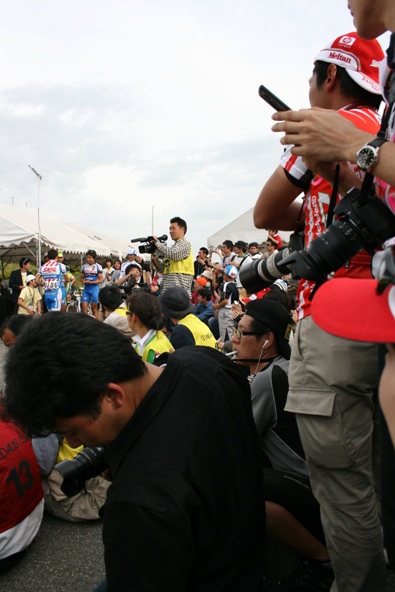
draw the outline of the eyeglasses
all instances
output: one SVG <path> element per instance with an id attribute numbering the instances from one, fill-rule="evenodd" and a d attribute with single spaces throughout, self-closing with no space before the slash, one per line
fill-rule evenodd
<path id="1" fill-rule="evenodd" d="M 240 339 L 245 336 L 249 336 L 256 335 L 254 336 L 261 335 L 261 333 L 250 331 L 245 331 L 238 329 L 240 328 L 235 328 L 233 334 L 233 336 L 237 338 L 238 339 Z"/>

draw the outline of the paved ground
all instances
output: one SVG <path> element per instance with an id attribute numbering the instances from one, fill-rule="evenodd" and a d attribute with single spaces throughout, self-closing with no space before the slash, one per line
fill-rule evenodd
<path id="1" fill-rule="evenodd" d="M 34 542 L 21 562 L 12 569 L 0 576 L 0 592 L 92 592 L 96 584 L 104 577 L 103 548 L 101 537 L 101 522 L 83 523 L 69 523 L 45 514 L 41 528 Z M 270 546 L 267 551 L 267 574 L 269 582 L 273 582 L 290 573 L 297 567 L 297 563 L 292 553 L 278 546 Z"/>

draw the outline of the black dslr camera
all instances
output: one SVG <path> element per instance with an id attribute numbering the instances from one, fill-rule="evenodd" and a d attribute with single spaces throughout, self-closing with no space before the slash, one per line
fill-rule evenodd
<path id="1" fill-rule="evenodd" d="M 327 280 L 329 274 L 336 271 L 341 267 L 353 256 L 364 249 L 372 255 L 382 243 L 395 235 L 395 216 L 379 197 L 375 196 L 372 186 L 372 176 L 366 176 L 361 190 L 351 189 L 333 210 L 337 218 L 322 234 L 312 241 L 307 249 L 303 249 L 303 231 L 291 236 L 289 247 L 278 252 L 263 260 L 254 261 L 252 265 L 248 266 L 244 265 L 240 271 L 240 280 L 243 286 L 250 292 L 256 292 L 271 285 L 275 280 L 291 272 L 293 279 L 305 279 L 315 282 L 317 288 Z"/>
<path id="2" fill-rule="evenodd" d="M 62 474 L 64 478 L 61 489 L 68 497 L 72 497 L 84 489 L 86 481 L 99 475 L 108 468 L 102 457 L 105 447 L 86 447 L 72 460 L 65 460 L 57 464 L 55 468 Z"/>
<path id="3" fill-rule="evenodd" d="M 155 240 L 153 236 L 146 236 L 148 237 L 143 237 L 132 239 L 131 240 L 132 243 L 146 243 L 146 245 L 142 245 L 138 247 L 140 253 L 143 254 L 147 253 L 151 254 L 155 252 L 156 249 L 155 244 Z M 165 234 L 157 238 L 161 242 L 166 242 L 169 237 Z"/>
<path id="4" fill-rule="evenodd" d="M 290 268 L 293 278 L 298 279 L 303 278 L 315 282 L 317 287 L 326 281 L 330 273 L 336 271 L 341 267 L 352 257 L 364 249 L 372 256 L 382 243 L 395 235 L 395 216 L 382 200 L 373 193 L 369 195 L 365 185 L 362 190 L 354 189 L 350 190 L 334 209 L 337 219 L 319 236 L 311 243 L 308 249 L 291 254 L 279 263 L 279 267 L 285 274 Z"/>

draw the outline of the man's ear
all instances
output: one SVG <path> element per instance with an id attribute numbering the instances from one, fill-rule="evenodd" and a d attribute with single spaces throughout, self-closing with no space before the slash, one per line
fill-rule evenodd
<path id="1" fill-rule="evenodd" d="M 327 74 L 327 76 L 324 83 L 326 91 L 327 90 L 331 90 L 336 82 L 337 78 L 337 67 L 336 65 L 332 63 L 328 65 Z"/>
<path id="2" fill-rule="evenodd" d="M 121 385 L 114 383 L 109 383 L 107 386 L 107 391 L 105 395 L 110 403 L 114 409 L 118 409 L 123 406 L 126 398 L 125 392 Z"/>

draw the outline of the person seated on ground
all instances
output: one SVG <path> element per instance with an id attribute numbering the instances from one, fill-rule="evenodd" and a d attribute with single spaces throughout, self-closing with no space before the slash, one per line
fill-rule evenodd
<path id="1" fill-rule="evenodd" d="M 26 550 L 32 542 L 37 534 L 41 524 L 44 509 L 43 490 L 40 479 L 39 468 L 30 439 L 12 422 L 0 418 L 0 561 L 0 573 L 14 566 L 23 556 Z"/>
<path id="2" fill-rule="evenodd" d="M 152 363 L 158 354 L 173 351 L 172 345 L 162 330 L 164 325 L 164 320 L 159 302 L 152 294 L 139 290 L 132 293 L 128 298 L 126 302 L 127 308 L 127 320 L 130 328 L 135 334 L 134 339 L 136 352 L 141 356 L 143 360 Z"/>
<path id="3" fill-rule="evenodd" d="M 196 278 L 193 282 L 193 286 L 192 290 L 191 299 L 190 299 L 193 305 L 196 306 L 198 302 L 198 295 L 199 291 L 207 285 L 208 281 L 207 279 L 203 277 L 198 277 L 200 278 Z"/>
<path id="4" fill-rule="evenodd" d="M 130 329 L 127 317 L 127 307 L 119 287 L 114 283 L 103 287 L 99 293 L 99 299 L 100 303 L 106 312 L 109 313 L 104 320 L 105 323 L 114 327 L 131 340 L 135 337 L 136 333 Z"/>
<path id="5" fill-rule="evenodd" d="M 37 288 L 36 277 L 31 274 L 26 277 L 26 286 L 22 289 L 18 299 L 18 315 L 28 315 L 35 316 L 33 315 L 41 316 L 41 302 L 42 298 Z"/>
<path id="6" fill-rule="evenodd" d="M 319 564 L 314 566 L 320 573 L 324 569 L 322 577 L 330 582 L 333 580 L 333 573 L 327 564 L 329 557 L 320 520 L 320 508 L 311 491 L 308 469 L 298 431 L 295 415 L 284 410 L 288 389 L 288 373 L 290 353 L 289 339 L 293 325 L 293 320 L 281 303 L 264 298 L 249 302 L 232 339 L 234 350 L 238 350 L 235 360 L 239 365 L 246 366 L 250 369 L 251 396 L 253 413 L 261 443 L 264 472 L 267 530 L 267 536 L 290 547 L 303 557 Z"/>
<path id="7" fill-rule="evenodd" d="M 84 448 L 83 446 L 71 447 L 65 438 L 57 434 L 51 434 L 45 437 L 32 438 L 32 444 L 40 469 L 40 473 L 44 492 L 45 510 L 54 516 L 63 520 L 74 522 L 97 520 L 101 517 L 99 513 L 105 502 L 108 488 L 111 483 L 100 475 L 87 480 L 82 490 L 72 497 L 68 497 L 62 490 L 63 477 L 54 465 L 66 460 L 73 460 Z"/>
<path id="8" fill-rule="evenodd" d="M 195 345 L 216 348 L 216 339 L 206 324 L 197 318 L 194 314 L 195 307 L 190 301 L 187 291 L 183 288 L 179 286 L 174 286 L 167 289 L 159 298 L 164 316 L 175 324 L 170 336 L 170 342 L 175 350 L 188 345 Z"/>
<path id="9" fill-rule="evenodd" d="M 197 293 L 197 304 L 193 313 L 199 319 L 208 325 L 208 322 L 210 318 L 214 317 L 215 312 L 213 308 L 213 304 L 211 300 L 211 290 L 203 286 Z"/>
<path id="10" fill-rule="evenodd" d="M 0 337 L 7 348 L 11 347 L 16 341 L 17 337 L 25 326 L 26 323 L 30 321 L 33 317 L 30 315 L 13 315 L 5 320 L 0 329 Z"/>
<path id="11" fill-rule="evenodd" d="M 88 316 L 60 313 L 35 319 L 31 332 L 28 326 L 9 353 L 6 366 L 7 411 L 30 434 L 43 435 L 51 431 L 65 435 L 70 445 L 108 446 L 101 457 L 109 467 L 112 478 L 103 512 L 103 536 L 107 585 L 107 591 L 133 590 L 257 592 L 261 590 L 264 565 L 264 523 L 263 484 L 259 445 L 249 400 L 249 385 L 236 365 L 211 348 L 191 347 L 160 356 L 155 365 L 143 362 L 126 338 L 111 327 Z M 59 348 L 59 334 L 68 347 Z M 85 351 L 95 363 L 88 364 Z"/>

